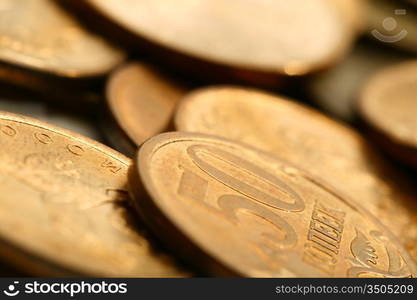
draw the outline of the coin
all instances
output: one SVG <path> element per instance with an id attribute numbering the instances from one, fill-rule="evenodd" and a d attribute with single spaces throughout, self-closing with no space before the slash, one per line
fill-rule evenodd
<path id="1" fill-rule="evenodd" d="M 119 34 L 122 29 L 129 37 L 129 41 L 136 37 L 137 44 L 144 50 L 149 49 L 149 53 L 179 70 L 190 72 L 195 76 L 219 79 L 236 79 L 268 85 L 280 84 L 283 77 L 306 74 L 331 65 L 341 57 L 353 41 L 354 31 L 349 18 L 343 18 L 344 14 L 327 0 L 298 0 L 289 2 L 282 0 L 232 0 L 228 1 L 216 0 L 208 0 L 196 2 L 192 0 L 138 1 L 133 0 L 122 3 L 116 0 L 102 1 L 97 0 L 65 1 L 94 13 L 116 27 Z"/>
<path id="2" fill-rule="evenodd" d="M 374 215 L 397 236 L 417 261 L 417 207 L 415 201 L 416 189 L 387 162 L 357 133 L 348 127 L 304 106 L 280 97 L 253 90 L 231 87 L 212 87 L 193 92 L 180 103 L 175 117 L 176 129 L 183 131 L 188 131 L 218 135 L 245 143 L 276 154 L 327 181 L 344 195 L 363 206 Z"/>
<path id="3" fill-rule="evenodd" d="M 108 82 L 106 92 L 107 98 L 107 102 L 111 115 L 117 124 L 127 136 L 128 141 L 120 141 L 125 139 L 121 133 L 117 134 L 117 127 L 113 132 L 116 134 L 115 138 L 110 138 L 112 144 L 116 145 L 122 142 L 126 144 L 124 152 L 132 154 L 136 152 L 137 147 L 141 145 L 147 139 L 167 129 L 173 115 L 176 103 L 185 95 L 185 90 L 179 84 L 174 82 L 150 65 L 138 62 L 131 62 L 115 71 L 111 76 Z M 107 122 L 105 126 L 112 125 Z M 110 133 L 106 129 L 105 132 Z"/>
<path id="4" fill-rule="evenodd" d="M 52 0 L 28 0 L 24 1 L 0 0 L 0 60 L 5 63 L 69 78 L 79 78 L 103 75 L 120 63 L 124 56 L 121 51 L 111 46 L 100 37 L 85 30 L 69 15 Z"/>
<path id="5" fill-rule="evenodd" d="M 345 19 L 349 20 L 354 28 L 360 33 L 366 29 L 366 22 L 365 13 L 364 13 L 366 9 L 365 5 L 364 0 L 328 0 L 338 8 L 343 15 Z"/>
<path id="6" fill-rule="evenodd" d="M 416 276 L 416 265 L 393 235 L 370 214 L 338 193 L 317 178 L 286 161 L 254 148 L 212 136 L 188 133 L 168 133 L 152 138 L 142 146 L 130 179 L 131 189 L 140 195 L 139 176 L 150 197 L 135 202 L 147 222 L 171 248 L 184 258 L 217 274 L 250 277 L 317 277 L 321 276 L 352 277 L 405 277 Z"/>
<path id="7" fill-rule="evenodd" d="M 374 74 L 385 67 L 402 61 L 407 60 L 407 56 L 395 51 L 385 50 L 366 44 L 358 44 L 354 49 L 343 61 L 329 70 L 312 78 L 308 83 L 308 90 L 312 96 L 312 101 L 324 110 L 333 116 L 349 122 L 355 121 L 357 100 L 364 83 Z"/>
<path id="8" fill-rule="evenodd" d="M 403 5 L 398 1 L 380 0 L 368 0 L 366 2 L 368 6 L 367 12 L 368 20 L 368 31 L 371 38 L 381 44 L 405 50 L 413 53 L 417 53 L 417 12 L 413 9 L 407 9 L 407 6 Z"/>
<path id="9" fill-rule="evenodd" d="M 0 112 L 0 139 L 2 147 L 0 154 L 0 187 L 1 193 L 0 208 L 0 251 L 2 259 L 34 275 L 59 276 L 77 275 L 102 276 L 180 276 L 184 274 L 165 254 L 156 251 L 148 240 L 146 233 L 137 225 L 128 205 L 127 178 L 127 170 L 131 163 L 128 158 L 98 143 L 73 133 L 34 119 L 8 113 Z"/>
<path id="10" fill-rule="evenodd" d="M 365 86 L 358 106 L 360 114 L 371 134 L 381 146 L 394 156 L 408 165 L 417 166 L 417 61 L 413 60 L 389 67 L 377 73 Z"/>

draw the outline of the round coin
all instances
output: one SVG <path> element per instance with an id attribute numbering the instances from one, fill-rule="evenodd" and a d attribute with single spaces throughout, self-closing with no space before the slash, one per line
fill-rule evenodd
<path id="1" fill-rule="evenodd" d="M 85 30 L 52 0 L 28 0 L 24 1 L 0 0 L 0 58 L 2 62 L 26 68 L 49 73 L 64 77 L 76 78 L 103 75 L 120 63 L 124 56 L 121 51 L 114 48 L 99 37 Z"/>
<path id="2" fill-rule="evenodd" d="M 142 63 L 136 62 L 130 63 L 120 68 L 113 73 L 107 85 L 107 101 L 111 116 L 116 122 L 119 127 L 127 137 L 123 139 L 123 133 L 117 134 L 117 128 L 110 132 L 114 132 L 110 139 L 114 145 L 120 144 L 122 138 L 124 143 L 123 152 L 131 154 L 136 152 L 137 147 L 141 145 L 145 140 L 167 129 L 173 115 L 176 104 L 185 94 L 185 90 L 152 67 Z M 106 128 L 105 132 L 110 133 Z M 110 124 L 106 122 L 106 127 Z"/>
<path id="3" fill-rule="evenodd" d="M 258 91 L 234 87 L 212 87 L 193 92 L 180 103 L 175 118 L 176 128 L 180 130 L 217 135 L 243 142 L 266 151 L 272 152 L 323 179 L 357 203 L 363 206 L 394 232 L 417 261 L 417 207 L 415 201 L 416 189 L 387 162 L 360 136 L 352 129 L 328 118 L 320 113 L 292 101 Z"/>
<path id="4" fill-rule="evenodd" d="M 394 156 L 408 165 L 417 166 L 417 61 L 414 60 L 389 67 L 377 73 L 365 86 L 359 104 L 359 111 L 363 121 L 370 133 L 381 146 Z"/>
<path id="5" fill-rule="evenodd" d="M 142 146 L 130 179 L 132 190 L 140 195 L 143 186 L 150 197 L 135 202 L 145 220 L 171 248 L 185 259 L 218 275 L 258 277 L 416 277 L 416 266 L 407 252 L 390 232 L 377 221 L 371 214 L 341 195 L 319 179 L 288 162 L 250 147 L 213 136 L 188 133 L 168 133 L 152 138 Z"/>
<path id="6" fill-rule="evenodd" d="M 215 75 L 217 79 L 225 76 L 271 84 L 286 76 L 301 75 L 326 67 L 342 56 L 353 40 L 354 32 L 351 19 L 326 0 L 297 0 L 293 1 L 275 0 L 208 0 L 200 1 L 186 0 L 142 1 L 132 0 L 122 3 L 116 0 L 101 1 L 97 0 L 85 0 L 72 4 L 80 6 L 83 2 L 85 8 L 99 15 L 120 30 L 125 30 L 130 37 L 135 37 L 140 45 L 146 45 L 145 49 L 153 49 L 150 53 L 175 65 L 177 70 L 185 69 L 201 76 Z"/>
<path id="7" fill-rule="evenodd" d="M 136 223 L 128 205 L 127 178 L 127 170 L 131 163 L 129 159 L 105 146 L 66 130 L 26 117 L 0 112 L 0 141 L 1 145 L 0 158 L 0 250 L 1 258 L 33 275 L 53 276 L 83 275 L 120 277 L 125 276 L 181 276 L 185 274 L 165 255 L 156 251 L 148 240 L 146 233 Z"/>

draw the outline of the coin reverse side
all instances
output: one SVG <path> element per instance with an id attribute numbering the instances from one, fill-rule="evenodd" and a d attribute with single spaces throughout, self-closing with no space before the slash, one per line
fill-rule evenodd
<path id="1" fill-rule="evenodd" d="M 380 143 L 387 150 L 406 163 L 417 167 L 417 61 L 413 60 L 386 68 L 375 75 L 365 86 L 359 104 L 359 111 L 363 119 L 370 128 L 377 136 Z"/>
<path id="2" fill-rule="evenodd" d="M 354 130 L 315 111 L 287 99 L 255 90 L 232 87 L 212 87 L 198 90 L 190 94 L 179 104 L 175 119 L 177 130 L 210 134 L 221 136 L 246 143 L 260 149 L 272 152 L 323 179 L 353 200 L 363 206 L 394 232 L 417 261 L 417 209 L 415 200 L 416 190 L 360 136 Z"/>
<path id="3" fill-rule="evenodd" d="M 278 0 L 228 0 L 208 0 L 200 1 L 188 0 L 140 1 L 132 0 L 121 2 L 117 0 L 84 0 L 85 4 L 118 26 L 135 35 L 139 40 L 148 42 L 154 46 L 194 59 L 219 66 L 261 74 L 268 73 L 272 75 L 302 75 L 331 64 L 344 53 L 353 40 L 352 21 L 326 0 L 307 1 L 303 0 L 290 1 Z"/>
<path id="4" fill-rule="evenodd" d="M 7 0 L 0 0 L 0 60 L 13 65 L 66 77 L 87 77 L 101 75 L 109 71 L 122 61 L 124 54 L 119 50 L 111 46 L 99 37 L 85 30 L 52 0 L 27 0 L 23 1 Z"/>
<path id="5" fill-rule="evenodd" d="M 187 133 L 169 133 L 157 136 L 147 141 L 140 150 L 133 173 L 138 175 L 130 180 L 133 191 L 140 192 L 138 177 L 142 180 L 145 189 L 150 197 L 135 202 L 145 219 L 164 242 L 185 259 L 217 274 L 226 275 L 256 277 L 408 277 L 416 275 L 416 266 L 400 243 L 370 214 L 345 198 L 320 180 L 289 163 L 274 156 L 247 146 L 212 136 Z"/>
<path id="6" fill-rule="evenodd" d="M 80 275 L 122 277 L 153 276 L 184 276 L 185 272 L 180 271 L 169 258 L 153 249 L 142 229 L 138 227 L 127 203 L 128 197 L 127 186 L 127 170 L 132 162 L 122 155 L 98 143 L 78 135 L 37 120 L 1 111 L 0 116 L 0 252 L 3 259 L 33 275 L 54 276 Z"/>

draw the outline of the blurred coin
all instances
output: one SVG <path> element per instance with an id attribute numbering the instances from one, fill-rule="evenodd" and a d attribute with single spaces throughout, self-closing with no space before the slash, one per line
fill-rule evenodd
<path id="1" fill-rule="evenodd" d="M 231 87 L 214 87 L 200 90 L 189 95 L 179 105 L 175 120 L 177 130 L 214 134 L 246 143 L 264 150 L 270 151 L 327 181 L 344 195 L 363 206 L 394 232 L 417 261 L 417 206 L 415 201 L 416 190 L 400 175 L 352 129 L 304 106 L 282 98 L 257 91 Z"/>
<path id="2" fill-rule="evenodd" d="M 387 68 L 378 73 L 368 82 L 363 91 L 359 105 L 359 111 L 362 118 L 365 122 L 373 137 L 390 153 L 400 160 L 409 165 L 417 166 L 417 61 L 413 60 Z"/>
<path id="3" fill-rule="evenodd" d="M 263 84 L 279 84 L 283 76 L 302 75 L 331 65 L 342 56 L 353 40 L 354 31 L 349 20 L 327 0 L 298 0 L 294 1 L 274 0 L 206 0 L 202 1 L 186 0 L 142 1 L 132 0 L 121 2 L 117 0 L 102 1 L 98 0 L 86 0 L 82 1 L 71 1 L 72 5 L 77 5 L 94 12 L 112 24 L 119 30 L 124 30 L 131 42 L 134 37 L 144 50 L 151 49 L 150 53 L 175 65 L 177 69 L 191 71 L 194 75 L 214 78 L 225 77 L 251 81 Z"/>
<path id="4" fill-rule="evenodd" d="M 335 5 L 340 11 L 346 19 L 350 21 L 353 27 L 361 34 L 366 28 L 366 20 L 365 15 L 366 7 L 364 1 L 368 0 L 329 0 L 329 2 Z"/>
<path id="5" fill-rule="evenodd" d="M 52 0 L 27 0 L 23 1 L 7 0 L 0 0 L 0 60 L 5 63 L 69 78 L 77 78 L 103 75 L 120 63 L 124 55 L 118 50 L 112 47 L 99 37 L 85 30 Z"/>
<path id="6" fill-rule="evenodd" d="M 169 123 L 173 115 L 176 103 L 184 96 L 185 92 L 179 85 L 168 78 L 152 67 L 142 63 L 136 62 L 125 65 L 113 73 L 107 85 L 107 102 L 112 117 L 122 131 L 122 133 L 117 133 L 117 128 L 111 131 L 105 130 L 106 133 L 113 134 L 110 138 L 111 142 L 117 147 L 118 144 L 123 143 L 124 153 L 134 154 L 137 148 L 147 139 L 167 129 Z M 111 125 L 107 122 L 106 126 Z"/>
<path id="7" fill-rule="evenodd" d="M 363 276 L 396 277 L 416 276 L 416 266 L 394 236 L 370 214 L 345 198 L 319 179 L 287 162 L 265 152 L 213 136 L 182 133 L 168 133 L 152 138 L 142 146 L 130 179 L 131 189 L 141 196 L 140 178 L 151 198 L 143 198 L 135 203 L 147 222 L 170 247 L 192 263 L 218 275 L 269 277 L 359 277 Z"/>
<path id="8" fill-rule="evenodd" d="M 127 170 L 131 162 L 128 158 L 100 144 L 76 134 L 27 117 L 1 112 L 0 117 L 0 187 L 1 193 L 0 208 L 0 252 L 3 259 L 34 275 L 59 276 L 77 275 L 104 276 L 178 276 L 185 275 L 166 256 L 156 252 L 148 241 L 146 236 L 136 224 L 127 203 Z"/>
<path id="9" fill-rule="evenodd" d="M 373 40 L 385 45 L 395 47 L 416 53 L 417 53 L 417 13 L 414 9 L 409 9 L 398 1 L 376 0 L 369 0 L 366 2 L 368 5 L 367 13 L 368 19 L 368 25 L 369 35 Z"/>
<path id="10" fill-rule="evenodd" d="M 308 85 L 308 89 L 312 96 L 315 104 L 333 116 L 349 122 L 355 120 L 356 103 L 363 85 L 375 72 L 387 66 L 407 59 L 407 57 L 398 52 L 383 50 L 379 48 L 364 44 L 360 44 L 340 63 L 328 71 L 312 78 Z"/>

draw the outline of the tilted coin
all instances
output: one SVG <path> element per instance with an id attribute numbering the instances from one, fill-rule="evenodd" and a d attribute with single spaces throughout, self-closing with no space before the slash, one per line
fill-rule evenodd
<path id="1" fill-rule="evenodd" d="M 136 37 L 137 43 L 145 49 L 152 49 L 150 53 L 184 71 L 191 72 L 196 76 L 223 77 L 259 82 L 263 84 L 278 84 L 284 76 L 301 75 L 326 67 L 342 56 L 353 40 L 354 32 L 350 20 L 343 17 L 343 13 L 327 0 L 298 0 L 294 1 L 274 0 L 232 0 L 228 1 L 218 0 L 199 1 L 198 6 L 194 0 L 137 1 L 133 0 L 122 2 L 115 0 L 102 1 L 98 0 L 70 1 L 84 10 L 89 10 L 107 21 L 119 30 L 124 30 L 131 40 Z"/>
<path id="2" fill-rule="evenodd" d="M 127 170 L 131 163 L 129 159 L 105 146 L 78 135 L 37 120 L 8 113 L 0 112 L 0 141 L 1 145 L 0 158 L 0 251 L 2 259 L 34 275 L 60 276 L 65 275 L 124 276 L 179 276 L 184 275 L 169 258 L 153 249 L 144 232 L 138 227 L 127 203 Z"/>
<path id="3" fill-rule="evenodd" d="M 416 266 L 407 252 L 390 232 L 378 222 L 376 218 L 317 178 L 293 165 L 270 154 L 250 147 L 213 136 L 185 133 L 167 133 L 150 139 L 141 147 L 135 168 L 131 168 L 130 186 L 139 196 L 144 187 L 150 197 L 135 202 L 146 221 L 165 243 L 185 259 L 217 275 L 260 277 L 407 277 L 416 276 Z"/>
<path id="4" fill-rule="evenodd" d="M 417 261 L 417 221 L 416 190 L 357 133 L 348 127 L 304 106 L 288 100 L 262 92 L 234 87 L 214 87 L 196 91 L 188 96 L 179 105 L 175 120 L 177 130 L 205 133 L 222 136 L 249 144 L 264 150 L 270 151 L 327 181 L 344 195 L 363 206 L 394 232 Z"/>
<path id="5" fill-rule="evenodd" d="M 378 143 L 397 158 L 407 164 L 417 167 L 417 60 L 409 61 L 389 67 L 377 73 L 365 86 L 359 104 L 359 112 L 369 131 Z"/>
<path id="6" fill-rule="evenodd" d="M 103 75 L 120 63 L 124 56 L 121 51 L 114 48 L 99 37 L 85 30 L 52 0 L 28 0 L 24 1 L 0 0 L 0 61 L 17 66 L 58 75 L 63 77 L 76 78 Z"/>
<path id="7" fill-rule="evenodd" d="M 398 1 L 380 0 L 367 0 L 366 2 L 368 7 L 366 15 L 368 16 L 368 31 L 371 38 L 375 41 L 380 42 L 380 45 L 386 45 L 412 52 L 413 53 L 417 53 L 417 12 L 412 9 L 408 9 Z"/>
<path id="8" fill-rule="evenodd" d="M 343 61 L 329 70 L 312 78 L 308 84 L 308 91 L 311 93 L 313 102 L 321 108 L 335 117 L 351 122 L 355 120 L 356 116 L 356 108 L 357 100 L 364 83 L 375 73 L 380 69 L 407 59 L 407 57 L 401 53 L 388 49 L 383 50 L 377 47 L 373 47 L 367 44 L 358 44 L 354 49 Z"/>
<path id="9" fill-rule="evenodd" d="M 108 82 L 106 90 L 107 102 L 111 116 L 123 133 L 117 133 L 117 128 L 111 131 L 116 136 L 110 137 L 111 143 L 117 146 L 122 141 L 125 145 L 123 152 L 131 154 L 135 153 L 137 148 L 147 139 L 167 129 L 174 113 L 175 104 L 185 95 L 185 90 L 176 83 L 169 79 L 154 68 L 143 63 L 136 62 L 127 64 L 114 72 Z M 106 123 L 106 127 L 110 125 L 112 123 Z M 108 134 L 110 129 L 104 130 Z"/>

